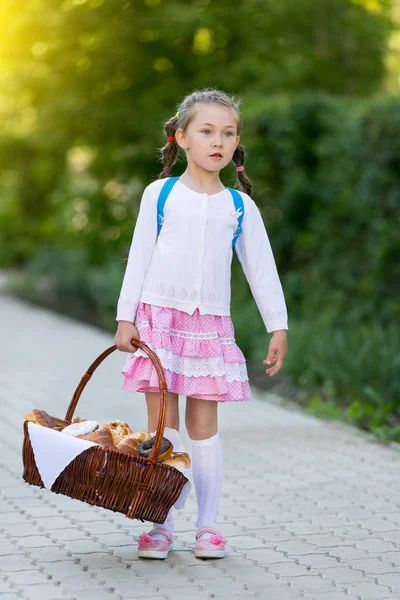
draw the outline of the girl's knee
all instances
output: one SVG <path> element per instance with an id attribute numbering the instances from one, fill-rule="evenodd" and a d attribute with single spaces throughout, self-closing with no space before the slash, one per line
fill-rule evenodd
<path id="1" fill-rule="evenodd" d="M 216 434 L 218 430 L 217 407 L 217 402 L 187 397 L 185 419 L 185 423 L 188 434 L 191 439 L 206 439 Z"/>

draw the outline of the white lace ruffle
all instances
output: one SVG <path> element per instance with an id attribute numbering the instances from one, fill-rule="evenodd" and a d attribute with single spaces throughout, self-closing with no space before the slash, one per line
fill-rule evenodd
<path id="1" fill-rule="evenodd" d="M 187 357 L 173 354 L 171 351 L 161 348 L 153 350 L 151 344 L 147 343 L 148 347 L 154 351 L 159 358 L 164 369 L 167 369 L 175 373 L 190 377 L 210 376 L 215 377 L 221 377 L 225 376 L 228 382 L 236 381 L 243 382 L 248 381 L 248 377 L 246 363 L 237 363 L 239 362 L 226 363 L 222 356 L 201 358 Z M 137 357 L 141 357 L 150 359 L 146 353 L 139 348 L 133 353 L 129 355 L 127 362 Z"/>
<path id="2" fill-rule="evenodd" d="M 199 340 L 214 339 L 218 338 L 218 332 L 197 332 L 185 331 L 176 329 L 169 327 L 159 327 L 153 326 L 152 331 L 162 332 L 167 333 L 174 336 L 189 339 L 195 339 Z M 235 338 L 231 337 L 220 337 L 219 339 L 222 345 L 233 344 L 235 343 Z M 140 331 L 150 326 L 150 322 L 147 320 L 143 320 L 137 327 L 138 331 Z"/>

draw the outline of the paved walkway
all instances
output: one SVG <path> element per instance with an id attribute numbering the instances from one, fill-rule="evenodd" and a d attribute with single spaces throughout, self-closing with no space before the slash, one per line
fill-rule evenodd
<path id="1" fill-rule="evenodd" d="M 145 524 L 26 484 L 22 479 L 21 447 L 23 414 L 37 407 L 63 417 L 73 391 L 86 368 L 99 353 L 113 343 L 113 335 L 0 294 L 1 363 L 0 380 L 1 421 L 0 450 L 0 598 L 100 600 L 140 599 L 193 600 L 220 598 L 283 600 L 306 598 L 317 600 L 369 600 L 400 599 L 400 481 L 400 454 L 398 448 L 376 444 L 370 436 L 343 424 L 319 421 L 294 407 L 286 408 L 273 396 L 257 393 L 249 403 L 220 405 L 219 417 L 225 460 L 225 471 L 220 508 L 220 528 L 229 541 L 226 559 L 205 562 L 193 556 L 196 503 L 194 488 L 182 511 L 176 511 L 176 550 L 164 561 L 143 561 L 136 558 L 136 537 L 147 528 Z M 106 420 L 125 419 L 137 430 L 147 425 L 143 395 L 123 392 L 119 389 L 124 356 L 115 351 L 99 368 L 82 395 L 76 414 Z M 191 449 L 184 426 L 184 398 L 181 398 L 182 437 Z"/>

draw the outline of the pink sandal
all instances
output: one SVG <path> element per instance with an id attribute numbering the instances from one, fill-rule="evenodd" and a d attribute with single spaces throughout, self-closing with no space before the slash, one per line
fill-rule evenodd
<path id="1" fill-rule="evenodd" d="M 138 549 L 137 556 L 140 558 L 144 558 L 165 559 L 168 555 L 169 551 L 173 549 L 173 537 L 167 530 L 161 527 L 156 527 L 148 533 L 141 534 L 138 539 Z M 162 535 L 167 539 L 163 540 L 154 540 L 150 534 L 157 534 L 157 533 Z"/>
<path id="2" fill-rule="evenodd" d="M 198 529 L 196 533 L 196 537 L 195 556 L 199 558 L 223 558 L 225 555 L 225 543 L 226 541 L 218 530 L 209 526 L 203 526 Z M 199 539 L 201 535 L 206 532 L 213 534 L 207 539 Z"/>

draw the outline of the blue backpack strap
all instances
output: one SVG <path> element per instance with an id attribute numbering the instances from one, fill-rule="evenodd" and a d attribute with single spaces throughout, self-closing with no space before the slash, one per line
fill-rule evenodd
<path id="1" fill-rule="evenodd" d="M 238 237 L 242 230 L 241 226 L 244 214 L 244 208 L 243 199 L 240 193 L 235 189 L 227 187 L 231 194 L 232 195 L 236 211 L 238 212 L 238 226 L 232 240 L 232 248 L 234 248 Z"/>
<path id="2" fill-rule="evenodd" d="M 157 223 L 158 225 L 157 238 L 159 234 L 163 223 L 164 217 L 164 206 L 168 196 L 171 192 L 172 188 L 179 178 L 180 177 L 168 177 L 165 182 L 161 189 L 158 200 L 157 205 Z"/>

